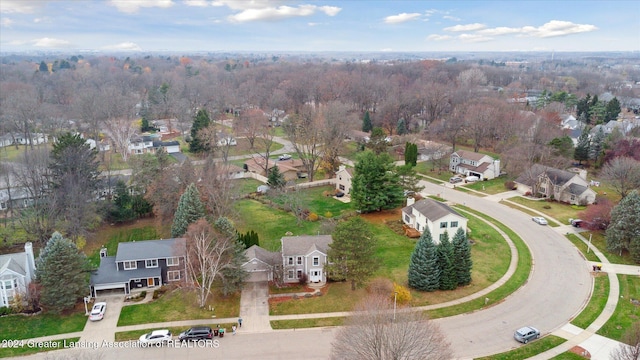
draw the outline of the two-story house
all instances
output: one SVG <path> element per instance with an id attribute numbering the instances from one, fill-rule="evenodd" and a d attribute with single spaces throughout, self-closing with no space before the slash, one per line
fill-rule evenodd
<path id="1" fill-rule="evenodd" d="M 319 283 L 326 282 L 327 278 L 326 274 L 324 270 L 324 266 L 327 261 L 327 255 L 332 238 L 330 235 L 326 235 L 306 236 L 286 236 L 281 239 L 281 246 L 284 282 L 289 283 L 299 282 L 305 276 L 308 282 Z"/>
<path id="2" fill-rule="evenodd" d="M 577 173 L 544 166 L 539 164 L 535 164 L 529 169 L 522 173 L 515 181 L 519 193 L 526 195 L 545 197 L 572 204 L 591 204 L 595 202 L 596 196 L 596 192 L 589 187 L 590 185 L 587 179 L 587 174 L 586 170 L 581 170 Z"/>
<path id="3" fill-rule="evenodd" d="M 480 180 L 490 180 L 499 176 L 500 174 L 500 160 L 494 159 L 487 155 L 463 150 L 459 150 L 451 154 L 449 167 L 450 171 L 467 176 L 476 176 L 480 178 Z"/>
<path id="4" fill-rule="evenodd" d="M 91 274 L 90 283 L 91 296 L 96 297 L 99 291 L 108 290 L 121 290 L 125 294 L 129 294 L 133 288 L 151 288 L 181 281 L 186 278 L 186 239 L 182 238 L 173 239 L 124 242 L 119 243 L 116 256 L 107 256 L 107 251 L 104 247 L 100 252 L 100 267 Z"/>
<path id="5" fill-rule="evenodd" d="M 35 262 L 32 244 L 30 241 L 24 244 L 24 252 L 0 255 L 0 307 L 8 307 L 12 305 L 15 299 L 17 294 L 27 295 L 29 285 L 35 278 Z"/>
<path id="6" fill-rule="evenodd" d="M 402 221 L 409 226 L 423 233 L 425 229 L 429 229 L 433 240 L 436 244 L 440 242 L 446 232 L 450 240 L 459 228 L 461 228 L 466 231 L 467 227 L 467 219 L 450 207 L 444 203 L 428 198 L 423 199 L 416 202 L 413 198 L 407 198 L 407 206 L 402 209 Z"/>
<path id="7" fill-rule="evenodd" d="M 340 165 L 338 170 L 335 175 L 335 179 L 336 189 L 348 195 L 350 194 L 352 178 L 353 178 L 354 170 L 353 168 L 348 168 L 343 165 Z"/>

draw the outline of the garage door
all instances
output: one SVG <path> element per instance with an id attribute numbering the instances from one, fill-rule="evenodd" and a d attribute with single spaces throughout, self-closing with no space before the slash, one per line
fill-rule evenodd
<path id="1" fill-rule="evenodd" d="M 121 284 L 114 284 L 98 285 L 94 285 L 95 295 L 97 296 L 100 294 L 106 295 L 104 294 L 108 293 L 118 293 L 125 294 L 126 292 L 126 285 L 127 284 L 123 283 Z"/>
<path id="2" fill-rule="evenodd" d="M 254 272 L 250 272 L 250 276 L 248 277 L 247 282 L 264 282 L 268 281 L 268 273 L 265 271 L 256 271 Z"/>

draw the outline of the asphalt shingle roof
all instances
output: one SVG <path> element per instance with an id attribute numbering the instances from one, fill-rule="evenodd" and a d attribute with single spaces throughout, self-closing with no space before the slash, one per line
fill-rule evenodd
<path id="1" fill-rule="evenodd" d="M 184 256 L 186 253 L 186 240 L 183 238 L 175 238 L 173 239 L 137 241 L 131 242 L 122 242 L 118 244 L 117 254 L 115 258 L 115 262 L 151 259 L 166 258 L 178 256 Z"/>
<path id="2" fill-rule="evenodd" d="M 287 256 L 306 255 L 316 249 L 327 255 L 329 245 L 332 241 L 331 235 L 318 235 L 316 236 L 290 236 L 282 237 L 281 241 L 282 243 L 282 252 L 283 256 Z"/>
<path id="3" fill-rule="evenodd" d="M 415 209 L 422 214 L 427 218 L 432 221 L 437 220 L 447 215 L 452 214 L 462 217 L 464 217 L 447 205 L 441 202 L 436 201 L 432 199 L 427 198 L 417 201 L 417 202 L 402 209 L 403 212 L 410 213 L 412 208 Z"/>
<path id="4" fill-rule="evenodd" d="M 128 282 L 133 279 L 141 279 L 155 277 L 161 277 L 161 273 L 162 269 L 160 267 L 152 268 L 141 268 L 130 270 L 124 270 L 118 271 L 117 269 L 115 256 L 101 257 L 100 265 L 98 269 L 92 272 L 90 283 L 93 285 L 103 284 L 120 283 Z"/>

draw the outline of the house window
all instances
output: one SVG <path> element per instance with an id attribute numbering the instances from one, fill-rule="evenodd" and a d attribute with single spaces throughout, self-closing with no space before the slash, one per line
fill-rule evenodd
<path id="1" fill-rule="evenodd" d="M 294 279 L 294 272 L 293 270 L 289 270 L 288 273 L 288 279 Z"/>
<path id="2" fill-rule="evenodd" d="M 297 265 L 302 265 L 302 258 L 303 257 L 299 256 L 297 258 Z"/>
<path id="3" fill-rule="evenodd" d="M 145 267 L 148 268 L 153 268 L 158 267 L 158 260 L 156 259 L 149 259 L 145 261 Z"/>
<path id="4" fill-rule="evenodd" d="M 319 257 L 313 257 L 313 266 L 318 266 L 319 264 Z"/>
<path id="5" fill-rule="evenodd" d="M 405 221 L 406 223 L 410 223 L 410 218 L 408 214 L 405 214 Z"/>
<path id="6" fill-rule="evenodd" d="M 576 200 L 576 196 L 572 194 L 571 197 L 571 201 L 572 201 Z"/>
<path id="7" fill-rule="evenodd" d="M 179 269 L 174 271 L 167 271 L 167 277 L 168 281 L 176 281 L 180 280 L 181 277 Z"/>
<path id="8" fill-rule="evenodd" d="M 297 270 L 297 279 L 300 279 L 302 276 L 302 270 Z"/>
<path id="9" fill-rule="evenodd" d="M 439 235 L 439 239 L 441 242 L 444 241 L 447 236 L 447 233 L 443 233 Z"/>
<path id="10" fill-rule="evenodd" d="M 341 184 L 340 183 L 339 188 L 340 190 L 344 191 L 345 190 L 345 186 Z"/>
<path id="11" fill-rule="evenodd" d="M 4 282 L 4 289 L 9 290 L 13 288 L 13 282 L 11 280 L 7 280 L 5 281 Z"/>
<path id="12" fill-rule="evenodd" d="M 124 269 L 127 270 L 137 269 L 137 262 L 135 261 L 124 261 L 123 264 Z"/>
<path id="13" fill-rule="evenodd" d="M 4 210 L 7 209 L 7 203 L 5 202 L 0 202 L 0 210 Z"/>
<path id="14" fill-rule="evenodd" d="M 454 228 L 458 227 L 458 221 L 453 221 L 450 223 L 450 227 L 452 228 Z"/>
<path id="15" fill-rule="evenodd" d="M 293 257 L 288 257 L 288 265 L 293 265 L 294 263 Z"/>
<path id="16" fill-rule="evenodd" d="M 447 222 L 441 222 L 440 224 L 440 228 L 447 228 Z"/>
<path id="17" fill-rule="evenodd" d="M 167 266 L 178 266 L 179 264 L 179 257 L 169 257 L 171 258 L 167 258 Z"/>

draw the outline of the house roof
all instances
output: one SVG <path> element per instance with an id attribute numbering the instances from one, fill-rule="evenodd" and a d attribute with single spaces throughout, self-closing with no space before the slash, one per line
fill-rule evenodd
<path id="1" fill-rule="evenodd" d="M 287 256 L 306 255 L 316 250 L 321 252 L 327 254 L 329 248 L 329 244 L 333 241 L 331 235 L 326 235 L 308 236 L 286 236 L 281 238 L 282 248 L 282 255 Z"/>
<path id="2" fill-rule="evenodd" d="M 538 164 L 534 164 L 529 171 L 522 173 L 515 181 L 515 182 L 531 186 L 537 182 L 537 178 L 544 173 L 546 174 L 552 184 L 561 186 L 570 180 L 575 176 L 577 176 L 577 174 L 562 170 L 545 166 Z"/>
<path id="3" fill-rule="evenodd" d="M 186 239 L 182 238 L 173 238 L 175 239 L 138 241 L 130 242 L 122 242 L 118 244 L 117 254 L 115 261 L 118 262 L 136 260 L 153 259 L 166 258 L 178 256 L 184 256 L 186 253 Z"/>
<path id="4" fill-rule="evenodd" d="M 27 272 L 25 266 L 27 263 L 27 256 L 26 252 L 19 252 L 21 253 L 16 253 L 0 255 L 0 275 L 9 270 L 23 276 L 27 276 Z"/>
<path id="5" fill-rule="evenodd" d="M 587 187 L 579 184 L 573 183 L 569 185 L 568 188 L 569 193 L 573 194 L 574 195 L 580 195 L 582 194 L 590 188 Z"/>
<path id="6" fill-rule="evenodd" d="M 483 159 L 486 155 L 481 153 L 477 153 L 469 151 L 461 150 L 459 150 L 455 152 L 450 156 L 457 156 L 461 158 L 475 161 L 479 161 Z"/>
<path id="7" fill-rule="evenodd" d="M 257 245 L 253 245 L 245 250 L 245 255 L 249 262 L 255 259 L 259 260 L 267 264 L 276 264 L 280 262 L 281 256 L 279 252 L 271 252 Z"/>
<path id="8" fill-rule="evenodd" d="M 116 263 L 118 261 L 114 255 L 100 258 L 100 264 L 97 270 L 92 272 L 90 278 L 90 282 L 92 285 L 101 284 L 122 283 L 130 281 L 132 279 L 140 279 L 154 277 L 160 277 L 162 269 L 160 267 L 152 268 L 141 268 L 130 270 L 124 270 L 118 271 Z"/>
<path id="9" fill-rule="evenodd" d="M 439 202 L 429 198 L 425 198 L 410 205 L 402 209 L 402 211 L 407 213 L 411 213 L 411 209 L 414 209 L 425 216 L 425 217 L 433 222 L 447 215 L 452 214 L 464 218 L 464 217 L 447 205 L 445 203 Z"/>

